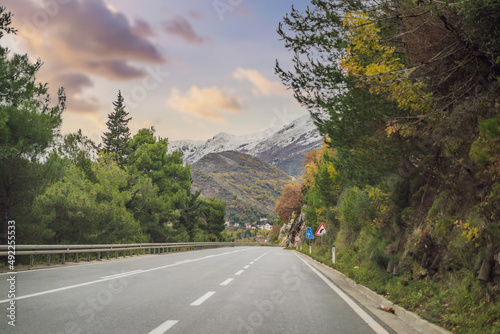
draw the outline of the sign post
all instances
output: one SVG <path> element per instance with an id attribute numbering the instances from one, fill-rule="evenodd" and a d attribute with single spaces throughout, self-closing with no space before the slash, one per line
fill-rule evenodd
<path id="1" fill-rule="evenodd" d="M 315 238 L 314 237 L 312 230 L 312 227 L 306 227 L 306 237 L 308 240 L 309 250 L 309 254 L 311 254 L 311 249 L 310 240 Z"/>
<path id="2" fill-rule="evenodd" d="M 335 246 L 333 246 L 332 249 L 332 263 L 335 264 Z"/>

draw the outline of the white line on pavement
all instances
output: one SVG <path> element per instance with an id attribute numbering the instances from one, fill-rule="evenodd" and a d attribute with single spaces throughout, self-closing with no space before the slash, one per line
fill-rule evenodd
<path id="1" fill-rule="evenodd" d="M 242 268 L 247 269 L 250 267 L 250 266 L 251 265 L 247 265 Z"/>
<path id="2" fill-rule="evenodd" d="M 241 275 L 244 271 L 245 270 L 241 270 L 237 272 L 236 271 L 235 275 Z"/>
<path id="3" fill-rule="evenodd" d="M 138 273 L 144 271 L 142 270 L 136 270 L 134 271 L 121 273 L 107 276 L 102 277 L 100 277 L 104 279 L 109 278 L 115 278 L 122 277 Z"/>
<path id="4" fill-rule="evenodd" d="M 229 284 L 234 278 L 229 278 L 220 284 L 221 286 L 225 286 Z"/>
<path id="5" fill-rule="evenodd" d="M 370 316 L 346 294 L 331 282 L 315 268 L 297 255 L 296 256 L 303 262 L 315 273 L 336 293 L 372 328 L 377 334 L 389 334 L 385 329 Z"/>
<path id="6" fill-rule="evenodd" d="M 16 297 L 14 300 L 20 300 L 48 294 L 67 290 L 94 284 L 116 279 L 114 276 L 110 278 L 105 278 L 73 285 L 54 289 L 44 291 L 23 296 Z M 129 274 L 129 276 L 140 274 L 163 269 L 177 266 L 183 263 L 178 264 L 174 264 L 176 263 L 167 265 L 148 269 Z M 249 250 L 249 248 L 233 251 L 229 252 L 225 252 L 220 254 L 212 255 L 191 260 L 191 262 L 199 261 L 214 257 L 245 251 Z M 0 300 L 0 304 L 9 303 L 12 299 L 3 299 L 5 300 Z"/>
<path id="7" fill-rule="evenodd" d="M 169 320 L 167 321 L 156 328 L 152 331 L 147 334 L 162 334 L 169 330 L 171 328 L 177 323 L 178 323 L 178 320 Z"/>
<path id="8" fill-rule="evenodd" d="M 210 291 L 189 305 L 194 306 L 198 306 L 200 305 L 208 299 L 215 294 L 215 291 Z"/>

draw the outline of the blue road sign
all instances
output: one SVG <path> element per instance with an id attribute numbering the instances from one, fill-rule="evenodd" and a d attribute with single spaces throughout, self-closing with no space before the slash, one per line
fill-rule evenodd
<path id="1" fill-rule="evenodd" d="M 312 227 L 307 227 L 306 230 L 306 239 L 314 239 L 314 236 L 312 231 Z"/>

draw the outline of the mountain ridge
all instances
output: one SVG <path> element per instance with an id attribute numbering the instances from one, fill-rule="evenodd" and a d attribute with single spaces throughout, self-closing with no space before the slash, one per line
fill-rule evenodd
<path id="1" fill-rule="evenodd" d="M 313 149 L 321 147 L 323 140 L 320 134 L 309 115 L 305 115 L 296 119 L 278 130 L 268 129 L 257 133 L 246 135 L 234 135 L 224 132 L 218 134 L 210 139 L 203 141 L 181 140 L 170 142 L 169 152 L 181 150 L 184 154 L 184 163 L 192 165 L 208 154 L 229 151 L 235 151 L 251 155 L 280 169 L 289 175 L 294 176 L 299 176 L 303 174 L 304 169 L 302 162 L 305 155 Z"/>
<path id="2" fill-rule="evenodd" d="M 194 191 L 201 189 L 203 197 L 215 197 L 226 202 L 226 219 L 235 222 L 249 223 L 265 218 L 276 220 L 277 218 L 274 212 L 275 204 L 281 195 L 285 185 L 292 182 L 293 178 L 276 167 L 250 155 L 235 151 L 226 151 L 208 154 L 196 162 L 191 167 L 193 182 L 192 187 Z"/>

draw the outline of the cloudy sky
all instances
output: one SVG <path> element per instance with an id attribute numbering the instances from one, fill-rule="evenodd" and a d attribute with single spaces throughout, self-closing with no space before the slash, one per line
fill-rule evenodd
<path id="1" fill-rule="evenodd" d="M 124 96 L 128 111 L 133 119 L 129 125 L 133 134 L 140 128 L 155 126 L 158 135 L 174 140 L 183 139 L 208 139 L 222 131 L 234 134 L 248 134 L 272 127 L 279 127 L 306 113 L 294 100 L 291 93 L 285 89 L 274 72 L 275 59 L 290 67 L 291 54 L 285 49 L 276 32 L 278 24 L 293 5 L 300 10 L 308 4 L 307 0 L 2 0 L 2 5 L 14 14 L 13 26 L 19 30 L 17 36 L 4 37 L 0 43 L 18 53 L 28 53 L 32 59 L 41 58 L 44 65 L 38 76 L 39 81 L 48 82 L 54 97 L 58 87 L 65 87 L 68 97 L 68 111 L 64 114 L 62 132 L 67 133 L 79 130 L 98 142 L 119 89 Z"/>

